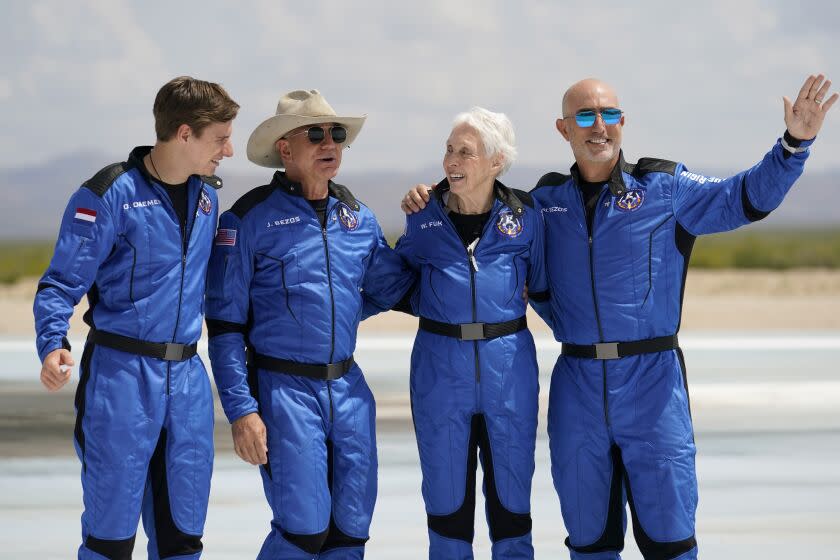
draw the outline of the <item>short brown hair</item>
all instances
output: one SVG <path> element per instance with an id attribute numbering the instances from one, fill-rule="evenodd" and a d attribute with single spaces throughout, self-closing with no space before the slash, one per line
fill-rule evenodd
<path id="1" fill-rule="evenodd" d="M 160 89 L 155 99 L 153 110 L 157 139 L 161 141 L 170 140 L 182 124 L 187 124 L 198 135 L 211 123 L 223 123 L 233 120 L 237 115 L 239 106 L 219 84 L 195 79 L 189 76 L 181 76 L 171 80 Z"/>

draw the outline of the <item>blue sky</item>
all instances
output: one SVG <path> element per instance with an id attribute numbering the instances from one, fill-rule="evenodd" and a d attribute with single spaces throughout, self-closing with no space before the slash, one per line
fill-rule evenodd
<path id="1" fill-rule="evenodd" d="M 784 129 L 781 95 L 795 96 L 806 74 L 822 70 L 840 84 L 840 3 L 810 2 L 805 8 L 791 1 L 603 2 L 432 0 L 410 3 L 358 0 L 351 2 L 205 1 L 11 1 L 4 2 L 0 24 L 0 107 L 2 111 L 0 167 L 20 167 L 79 151 L 100 151 L 120 159 L 133 145 L 153 142 L 152 100 L 159 86 L 175 75 L 186 74 L 223 83 L 242 108 L 234 128 L 236 156 L 219 170 L 260 171 L 245 159 L 245 145 L 252 128 L 274 112 L 279 95 L 291 89 L 318 88 L 340 114 L 369 114 L 367 125 L 343 162 L 355 170 L 415 169 L 439 162 L 452 117 L 473 104 L 508 113 L 515 124 L 521 163 L 564 170 L 571 162 L 571 151 L 553 128 L 564 89 L 582 77 L 597 76 L 615 85 L 627 115 L 624 145 L 628 160 L 650 155 L 683 161 L 696 171 L 745 168 L 758 160 Z M 840 104 L 831 113 L 809 163 L 809 169 L 840 168 Z"/>

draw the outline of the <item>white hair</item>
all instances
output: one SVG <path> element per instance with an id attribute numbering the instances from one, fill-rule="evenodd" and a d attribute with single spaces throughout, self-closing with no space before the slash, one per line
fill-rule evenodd
<path id="1" fill-rule="evenodd" d="M 501 155 L 503 159 L 501 175 L 508 171 L 515 160 L 517 155 L 513 126 L 509 118 L 505 114 L 492 112 L 481 107 L 476 106 L 465 112 L 456 115 L 453 122 L 453 128 L 465 123 L 477 131 L 484 145 L 486 156 L 490 157 Z"/>

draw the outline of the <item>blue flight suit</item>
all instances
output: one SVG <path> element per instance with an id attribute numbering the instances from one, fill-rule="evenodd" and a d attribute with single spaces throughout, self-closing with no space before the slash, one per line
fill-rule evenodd
<path id="1" fill-rule="evenodd" d="M 443 197 L 450 187 L 445 179 L 434 190 L 429 204 L 420 212 L 407 216 L 406 231 L 397 244 L 397 251 L 419 274 L 419 288 L 412 297 L 412 310 L 422 318 L 411 357 L 411 404 L 423 476 L 422 490 L 428 518 L 430 559 L 472 559 L 477 459 L 475 450 L 480 449 L 493 558 L 532 558 L 530 500 L 537 422 L 539 382 L 534 340 L 523 319 L 527 306 L 522 294 L 527 286 L 530 297 L 548 296 L 544 268 L 544 225 L 530 195 L 495 182 L 493 207 L 480 239 L 467 247 L 448 216 Z M 461 338 L 425 328 L 424 322 L 446 329 L 460 325 Z M 468 333 L 468 324 L 479 325 L 483 333 L 478 339 Z M 507 322 L 515 326 L 494 336 L 488 333 Z"/>
<path id="2" fill-rule="evenodd" d="M 94 335 L 103 333 L 154 343 L 194 344 L 200 336 L 207 265 L 216 228 L 218 178 L 191 176 L 187 182 L 189 210 L 185 232 L 166 192 L 146 171 L 141 161 L 151 148 L 136 147 L 125 162 L 108 166 L 91 178 L 72 196 L 63 216 L 52 261 L 41 279 L 34 304 L 38 356 L 43 360 L 50 352 L 63 347 L 69 349 L 66 334 L 74 306 L 87 294 L 90 306 L 85 319 L 92 329 L 81 358 L 76 399 L 75 447 L 82 464 L 83 499 L 81 560 L 131 558 L 140 511 L 149 540 L 148 558 L 198 558 L 208 502 L 213 458 L 213 405 L 208 376 L 199 356 L 169 360 L 136 354 L 94 342 Z"/>
<path id="3" fill-rule="evenodd" d="M 251 190 L 222 215 L 210 263 L 207 317 L 212 367 L 224 411 L 231 422 L 258 410 L 267 428 L 268 464 L 260 467 L 266 498 L 273 511 L 272 527 L 257 558 L 362 558 L 376 496 L 377 470 L 374 399 L 360 369 L 352 360 L 359 320 L 394 306 L 411 287 L 414 277 L 388 245 L 372 212 L 356 200 L 346 187 L 330 182 L 325 227 L 297 184 L 288 180 L 283 172 L 277 172 L 270 184 Z M 339 371 L 339 375 L 323 379 L 317 370 Z"/>
<path id="4" fill-rule="evenodd" d="M 683 164 L 648 157 L 628 165 L 622 156 L 596 202 L 591 232 L 587 225 L 577 164 L 570 175 L 546 174 L 531 193 L 542 208 L 546 225 L 547 268 L 550 281 L 550 301 L 533 303 L 538 312 L 552 322 L 555 338 L 566 346 L 605 343 L 598 351 L 608 358 L 622 345 L 610 344 L 674 339 L 668 349 L 609 359 L 561 355 L 553 371 L 548 420 L 553 477 L 569 536 L 567 542 L 573 559 L 617 559 L 623 546 L 626 500 L 630 503 L 636 541 L 645 558 L 696 559 L 695 520 L 697 497 L 694 438 L 683 358 L 676 342 L 688 263 L 694 240 L 699 235 L 731 230 L 762 218 L 778 206 L 803 169 L 808 152 L 790 153 L 778 141 L 758 165 L 725 179 L 690 172 Z M 805 148 L 811 141 L 798 141 L 786 134 L 787 143 Z"/>

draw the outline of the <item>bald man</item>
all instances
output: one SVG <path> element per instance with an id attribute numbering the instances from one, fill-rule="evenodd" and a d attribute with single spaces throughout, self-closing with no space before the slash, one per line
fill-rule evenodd
<path id="1" fill-rule="evenodd" d="M 696 559 L 695 516 L 697 501 L 694 440 L 683 357 L 677 341 L 687 267 L 693 243 L 698 235 L 731 230 L 766 217 L 780 202 L 802 172 L 812 144 L 838 94 L 826 99 L 831 84 L 820 75 L 807 78 L 794 102 L 784 97 L 785 133 L 757 165 L 726 179 L 689 171 L 684 164 L 646 157 L 633 164 L 625 162 L 621 148 L 625 116 L 613 87 L 593 78 L 574 84 L 564 96 L 556 128 L 570 144 L 576 160 L 569 174 L 548 173 L 531 193 L 545 217 L 550 299 L 531 302 L 564 345 L 552 375 L 548 419 L 553 475 L 569 537 L 566 541 L 573 559 L 603 560 L 620 558 L 626 526 L 625 502 L 629 502 L 637 545 L 646 559 Z M 424 202 L 425 190 L 415 188 L 403 200 L 403 210 L 410 211 Z"/>
<path id="2" fill-rule="evenodd" d="M 825 100 L 831 83 L 821 75 L 807 78 L 795 102 L 784 98 L 785 133 L 757 165 L 727 179 L 691 172 L 681 163 L 644 157 L 634 164 L 626 163 L 620 148 L 625 117 L 613 87 L 592 78 L 574 84 L 563 98 L 563 116 L 556 121 L 557 130 L 570 144 L 576 160 L 570 175 L 548 173 L 531 193 L 543 209 L 547 230 L 548 272 L 551 283 L 550 302 L 533 302 L 542 315 L 550 318 L 556 339 L 564 344 L 552 376 L 548 422 L 554 483 L 560 498 L 572 559 L 619 559 L 626 525 L 625 498 L 629 502 L 637 545 L 646 559 L 696 559 L 695 520 L 697 493 L 693 431 L 683 357 L 677 340 L 687 268 L 692 246 L 698 235 L 732 230 L 763 218 L 776 208 L 803 170 L 811 145 L 838 93 Z"/>

